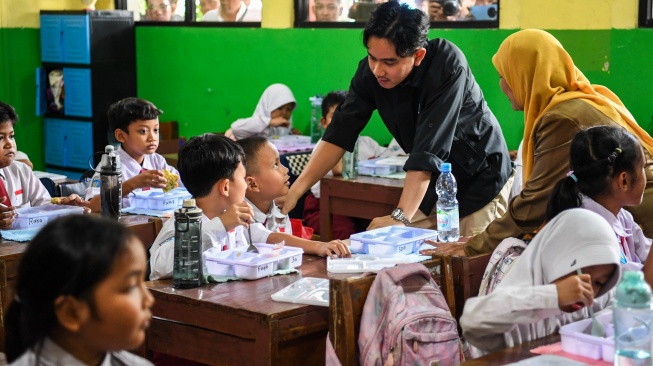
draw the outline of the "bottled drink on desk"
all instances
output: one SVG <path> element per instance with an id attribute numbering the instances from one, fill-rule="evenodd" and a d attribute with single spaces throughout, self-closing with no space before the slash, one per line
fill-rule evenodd
<path id="1" fill-rule="evenodd" d="M 357 140 L 354 147 L 354 150 L 351 152 L 346 151 L 343 156 L 342 161 L 342 174 L 345 179 L 355 179 L 358 175 L 358 140 Z"/>
<path id="2" fill-rule="evenodd" d="M 456 242 L 459 238 L 459 221 L 458 202 L 456 197 L 457 187 L 455 178 L 451 172 L 451 163 L 442 163 L 440 169 L 441 173 L 436 183 L 436 192 L 438 196 L 438 200 L 436 204 L 437 216 L 437 227 L 438 237 L 440 242 Z"/>
<path id="3" fill-rule="evenodd" d="M 309 99 L 311 103 L 311 114 L 310 129 L 311 143 L 317 143 L 320 138 L 322 137 L 324 130 L 320 122 L 321 110 L 322 101 L 323 99 L 321 95 L 316 95 L 318 96 L 310 97 Z"/>
<path id="4" fill-rule="evenodd" d="M 616 290 L 616 299 L 614 303 L 613 310 L 615 333 L 615 364 L 620 366 L 651 365 L 652 361 L 651 355 L 652 339 L 651 327 L 653 318 L 651 308 L 651 287 L 645 282 L 642 271 L 625 271 Z"/>
<path id="5" fill-rule="evenodd" d="M 194 199 L 185 199 L 182 208 L 175 211 L 174 261 L 173 274 L 173 288 L 192 288 L 201 286 L 203 278 L 202 247 L 202 210 L 196 206 Z"/>
<path id="6" fill-rule="evenodd" d="M 100 166 L 100 184 L 101 214 L 102 216 L 117 220 L 120 218 L 120 214 L 122 202 L 122 190 L 121 165 L 120 156 L 114 150 L 112 145 L 105 146 L 105 154 L 102 155 Z"/>

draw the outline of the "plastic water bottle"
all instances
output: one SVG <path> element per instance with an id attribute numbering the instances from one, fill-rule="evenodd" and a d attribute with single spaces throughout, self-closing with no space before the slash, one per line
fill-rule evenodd
<path id="1" fill-rule="evenodd" d="M 185 199 L 182 208 L 175 210 L 174 262 L 173 273 L 173 288 L 192 288 L 202 286 L 203 272 L 202 254 L 201 252 L 202 244 L 201 240 L 202 236 L 202 210 L 197 207 L 194 199 Z"/>
<path id="2" fill-rule="evenodd" d="M 355 179 L 358 175 L 358 140 L 357 140 L 354 147 L 354 150 L 351 152 L 346 151 L 342 159 L 342 174 L 345 179 Z"/>
<path id="3" fill-rule="evenodd" d="M 626 366 L 645 365 L 650 366 L 652 362 L 651 354 L 652 340 L 651 328 L 653 319 L 651 307 L 651 287 L 645 282 L 642 271 L 625 271 L 616 290 L 616 299 L 613 309 L 615 333 L 615 365 Z"/>
<path id="4" fill-rule="evenodd" d="M 321 95 L 317 95 L 309 98 L 311 105 L 311 114 L 310 129 L 311 143 L 317 143 L 322 136 L 324 132 L 324 130 L 320 122 L 321 110 L 322 101 L 323 99 Z"/>
<path id="5" fill-rule="evenodd" d="M 112 145 L 105 146 L 105 152 L 102 156 L 100 164 L 100 183 L 101 213 L 102 216 L 117 220 L 120 218 L 120 214 L 122 203 L 122 181 L 120 156 L 114 150 Z"/>
<path id="6" fill-rule="evenodd" d="M 459 238 L 459 219 L 458 202 L 456 197 L 457 187 L 455 178 L 451 172 L 451 163 L 442 163 L 440 169 L 441 173 L 436 183 L 436 192 L 438 196 L 438 200 L 436 204 L 437 216 L 437 225 L 438 237 L 440 242 L 456 242 Z"/>

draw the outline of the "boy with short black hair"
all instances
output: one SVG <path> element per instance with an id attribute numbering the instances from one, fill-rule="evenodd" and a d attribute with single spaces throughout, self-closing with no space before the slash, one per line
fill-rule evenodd
<path id="1" fill-rule="evenodd" d="M 41 206 L 50 203 L 51 197 L 47 190 L 33 173 L 31 168 L 25 164 L 15 159 L 17 149 L 14 137 L 14 126 L 17 121 L 18 117 L 13 107 L 0 100 L 0 229 L 8 229 L 12 227 L 16 213 L 15 209 L 21 207 Z M 81 206 L 85 204 L 78 195 L 73 194 L 60 200 L 59 203 L 63 204 Z"/>
<path id="2" fill-rule="evenodd" d="M 244 201 L 246 188 L 245 154 L 237 143 L 225 136 L 212 134 L 205 134 L 191 139 L 180 149 L 178 165 L 182 179 L 186 182 L 186 187 L 193 196 L 197 206 L 203 211 L 202 224 L 202 253 L 213 246 L 224 250 L 249 245 L 243 229 L 251 221 L 254 215 L 251 207 Z M 150 249 L 151 280 L 171 277 L 173 270 L 174 248 L 174 220 L 167 220 Z M 270 232 L 261 225 L 252 225 L 250 229 L 255 242 L 265 242 Z"/>
<path id="3" fill-rule="evenodd" d="M 281 164 L 279 154 L 275 146 L 264 137 L 251 137 L 237 141 L 245 153 L 247 161 L 246 168 L 246 179 L 247 187 L 246 198 L 254 211 L 254 221 L 260 223 L 273 232 L 267 237 L 267 243 L 277 243 L 283 241 L 288 245 L 302 248 L 306 253 L 324 256 L 331 256 L 346 257 L 350 256 L 350 252 L 346 244 L 338 240 L 327 242 L 321 242 L 303 239 L 292 235 L 292 229 L 289 217 L 281 213 L 274 200 L 287 194 L 289 187 L 289 180 L 288 169 Z"/>
<path id="4" fill-rule="evenodd" d="M 121 145 L 116 151 L 121 160 L 123 181 L 122 186 L 123 208 L 130 207 L 130 200 L 128 196 L 130 193 L 153 188 L 166 188 L 166 178 L 163 170 L 167 170 L 173 174 L 178 175 L 177 170 L 168 164 L 163 156 L 156 153 L 159 141 L 159 117 L 163 112 L 152 103 L 146 100 L 138 98 L 126 98 L 113 104 L 108 111 L 108 116 L 110 128 Z M 86 199 L 91 201 L 89 206 L 93 212 L 100 212 L 100 175 L 96 172 L 86 193 Z"/>

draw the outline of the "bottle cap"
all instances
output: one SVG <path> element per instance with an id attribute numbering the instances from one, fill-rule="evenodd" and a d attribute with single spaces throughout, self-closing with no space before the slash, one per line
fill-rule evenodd
<path id="1" fill-rule="evenodd" d="M 440 169 L 441 173 L 450 172 L 451 172 L 451 163 L 441 163 Z"/>
<path id="2" fill-rule="evenodd" d="M 100 170 L 102 174 L 115 175 L 120 175 L 121 171 L 121 163 L 120 156 L 115 151 L 114 146 L 110 145 L 106 145 L 105 152 L 102 156 L 100 164 Z"/>
<path id="3" fill-rule="evenodd" d="M 189 199 L 184 199 L 182 207 L 176 210 L 175 211 L 175 217 L 183 215 L 183 216 L 187 216 L 192 219 L 201 218 L 203 211 L 199 208 L 196 205 L 195 199 L 191 198 Z"/>
<path id="4" fill-rule="evenodd" d="M 616 301 L 619 306 L 632 307 L 649 307 L 651 300 L 651 289 L 644 279 L 643 272 L 639 271 L 625 271 L 620 282 L 619 283 L 616 290 Z"/>

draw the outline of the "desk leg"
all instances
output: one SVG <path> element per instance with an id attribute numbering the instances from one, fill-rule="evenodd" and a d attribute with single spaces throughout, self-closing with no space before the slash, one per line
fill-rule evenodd
<path id="1" fill-rule="evenodd" d="M 320 240 L 324 242 L 328 242 L 332 240 L 333 234 L 333 220 L 332 215 L 330 198 L 331 194 L 331 188 L 327 181 L 322 180 L 320 186 Z"/>

